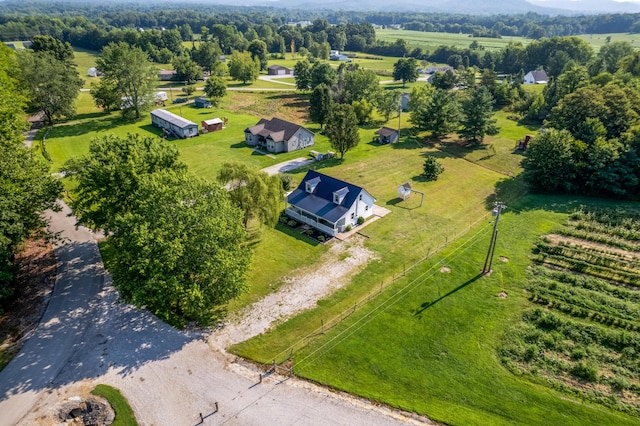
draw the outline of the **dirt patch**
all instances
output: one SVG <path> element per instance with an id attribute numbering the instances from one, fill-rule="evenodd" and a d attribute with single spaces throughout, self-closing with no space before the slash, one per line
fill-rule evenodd
<path id="1" fill-rule="evenodd" d="M 253 112 L 257 116 L 267 118 L 276 117 L 296 123 L 306 122 L 308 119 L 308 101 L 299 95 L 287 93 L 279 93 L 266 96 L 264 94 L 228 91 L 227 93 L 232 99 L 228 108 L 233 111 L 244 112 Z"/>
<path id="2" fill-rule="evenodd" d="M 451 271 L 452 270 L 448 267 L 441 267 L 440 270 L 441 273 L 450 273 Z"/>
<path id="3" fill-rule="evenodd" d="M 364 238 L 360 237 L 353 237 L 348 242 L 334 241 L 331 246 L 329 251 L 313 266 L 301 269 L 285 279 L 285 284 L 276 292 L 249 306 L 237 315 L 229 319 L 227 324 L 223 329 L 215 331 L 209 338 L 209 343 L 222 350 L 233 344 L 241 342 L 262 333 L 271 327 L 301 311 L 315 307 L 318 301 L 326 297 L 349 282 L 351 278 L 363 268 L 370 260 L 374 259 L 374 253 L 363 246 Z"/>
<path id="4" fill-rule="evenodd" d="M 15 263 L 21 267 L 16 275 L 13 287 L 13 296 L 2 306 L 5 312 L 0 318 L 0 350 L 11 352 L 19 350 L 24 342 L 24 337 L 30 335 L 38 324 L 55 283 L 56 261 L 51 244 L 41 239 L 29 240 L 24 244 L 24 248 L 16 255 Z"/>
<path id="5" fill-rule="evenodd" d="M 509 259 L 508 258 L 503 256 L 499 256 L 499 260 L 505 263 L 509 262 Z"/>
<path id="6" fill-rule="evenodd" d="M 640 260 L 638 253 L 611 246 L 604 244 L 563 235 L 555 234 L 550 234 L 545 236 L 552 245 L 569 244 L 567 245 L 579 246 L 596 249 L 600 251 L 614 253 L 623 256 L 626 260 L 633 261 Z"/>

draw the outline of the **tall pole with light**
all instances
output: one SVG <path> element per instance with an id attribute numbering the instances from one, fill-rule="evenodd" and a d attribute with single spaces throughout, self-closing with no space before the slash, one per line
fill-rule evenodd
<path id="1" fill-rule="evenodd" d="M 495 220 L 493 226 L 492 236 L 491 240 L 485 261 L 482 272 L 483 275 L 489 273 L 491 270 L 494 252 L 498 234 L 498 228 L 497 228 L 501 212 L 507 207 L 502 202 L 496 201 L 494 204 L 494 208 L 492 212 L 493 216 L 495 216 Z"/>

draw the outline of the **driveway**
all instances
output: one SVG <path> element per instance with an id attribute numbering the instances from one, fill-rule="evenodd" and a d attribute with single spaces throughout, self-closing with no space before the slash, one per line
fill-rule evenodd
<path id="1" fill-rule="evenodd" d="M 75 229 L 75 221 L 66 206 L 61 213 L 49 212 L 52 229 L 65 238 L 54 246 L 58 264 L 56 286 L 40 325 L 18 355 L 0 374 L 0 425 L 56 425 L 57 411 L 66 398 L 78 396 L 85 397 L 96 384 L 105 383 L 120 389 L 133 408 L 140 425 L 199 425 L 202 413 L 204 424 L 255 425 L 275 424 L 290 425 L 389 425 L 426 423 L 427 419 L 376 406 L 360 399 L 339 393 L 294 378 L 287 380 L 274 374 L 257 384 L 259 370 L 226 353 L 221 345 L 216 342 L 217 335 L 177 330 L 165 324 L 146 311 L 121 302 L 104 269 L 93 233 L 84 228 Z"/>
<path id="2" fill-rule="evenodd" d="M 315 160 L 304 157 L 299 157 L 292 160 L 287 161 L 283 162 L 261 169 L 263 171 L 270 175 L 275 175 L 279 173 L 282 173 L 306 166 L 314 162 Z"/>

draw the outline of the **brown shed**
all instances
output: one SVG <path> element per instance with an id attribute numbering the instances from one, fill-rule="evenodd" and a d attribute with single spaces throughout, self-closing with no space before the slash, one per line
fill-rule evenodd
<path id="1" fill-rule="evenodd" d="M 216 131 L 224 129 L 223 128 L 223 122 L 219 117 L 218 119 L 217 117 L 209 120 L 203 120 L 201 123 L 203 131 L 205 130 L 208 132 Z"/>

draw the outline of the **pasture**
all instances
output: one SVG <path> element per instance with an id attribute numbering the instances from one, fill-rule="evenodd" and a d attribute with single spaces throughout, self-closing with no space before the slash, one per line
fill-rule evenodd
<path id="1" fill-rule="evenodd" d="M 440 46 L 453 46 L 459 48 L 468 48 L 471 43 L 475 41 L 488 50 L 496 51 L 505 47 L 512 42 L 527 45 L 533 40 L 522 37 L 517 37 L 505 36 L 500 38 L 473 37 L 468 34 L 459 34 L 439 32 L 426 32 L 410 30 L 396 29 L 378 29 L 376 31 L 376 39 L 383 41 L 392 43 L 399 39 L 405 40 L 410 48 L 418 47 L 432 52 L 436 48 Z"/>

